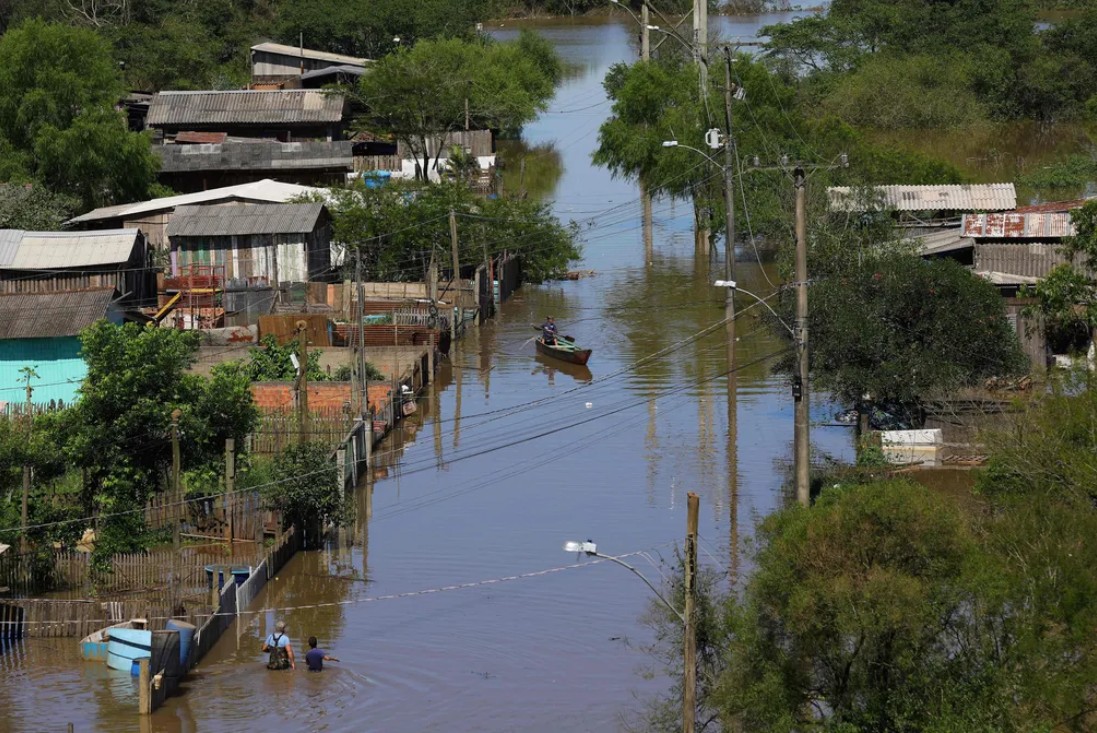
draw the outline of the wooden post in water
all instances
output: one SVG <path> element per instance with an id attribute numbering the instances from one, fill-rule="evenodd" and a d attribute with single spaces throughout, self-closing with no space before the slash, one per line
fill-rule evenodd
<path id="1" fill-rule="evenodd" d="M 176 409 L 171 412 L 172 467 L 172 502 L 175 506 L 172 512 L 172 529 L 173 549 L 177 555 L 181 548 L 180 527 L 180 519 L 182 494 L 181 485 L 181 454 L 179 440 L 179 420 L 181 416 L 181 410 Z"/>
<path id="2" fill-rule="evenodd" d="M 451 208 L 449 213 L 452 265 L 453 270 L 452 279 L 454 296 L 453 301 L 454 311 L 452 315 L 450 327 L 451 333 L 451 350 L 456 342 L 457 336 L 457 316 L 461 311 L 461 304 L 458 289 L 460 278 L 458 243 L 457 225 L 455 213 Z"/>
<path id="3" fill-rule="evenodd" d="M 303 319 L 296 322 L 296 332 L 299 338 L 299 360 L 300 366 L 298 404 L 299 436 L 299 444 L 304 445 L 308 440 L 308 387 L 307 372 L 308 368 L 307 325 Z"/>
<path id="4" fill-rule="evenodd" d="M 139 714 L 144 715 L 148 715 L 152 713 L 152 694 L 151 683 L 150 662 L 150 658 L 142 658 L 138 660 L 139 672 Z"/>

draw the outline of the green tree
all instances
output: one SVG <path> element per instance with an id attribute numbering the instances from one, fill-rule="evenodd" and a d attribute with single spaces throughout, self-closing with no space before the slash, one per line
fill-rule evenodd
<path id="1" fill-rule="evenodd" d="M 272 483 L 261 488 L 270 507 L 282 513 L 283 521 L 286 526 L 295 525 L 302 529 L 311 529 L 329 523 L 341 523 L 349 514 L 347 497 L 340 483 L 338 465 L 333 461 L 331 447 L 320 443 L 307 443 L 290 447 L 275 457 Z"/>
<path id="2" fill-rule="evenodd" d="M 1064 264 L 1056 267 L 1030 290 L 1040 300 L 1036 310 L 1045 316 L 1049 340 L 1056 344 L 1077 347 L 1085 344 L 1087 338 L 1092 343 L 1097 343 L 1097 281 L 1092 274 L 1097 268 L 1097 201 L 1091 201 L 1071 212 L 1071 220 L 1076 230 L 1076 235 L 1068 239 L 1063 249 L 1065 256 L 1083 266 L 1077 267 L 1073 264 Z"/>
<path id="3" fill-rule="evenodd" d="M 364 268 L 370 277 L 395 281 L 419 281 L 425 278 L 432 251 L 436 252 L 440 270 L 449 262 L 448 247 L 444 252 L 438 248 L 449 239 L 448 213 L 452 210 L 458 215 L 459 260 L 464 264 L 483 262 L 485 249 L 493 257 L 505 252 L 522 255 L 523 278 L 528 281 L 539 282 L 564 272 L 571 261 L 579 258 L 578 232 L 574 224 L 565 227 L 553 215 L 547 204 L 527 199 L 507 198 L 483 199 L 459 181 L 428 185 L 416 182 L 391 182 L 377 189 L 359 184 L 349 188 L 330 190 L 335 237 L 353 251 L 360 251 Z"/>
<path id="4" fill-rule="evenodd" d="M 154 179 L 157 164 L 145 136 L 127 131 L 122 115 L 114 107 L 124 91 L 108 45 L 93 31 L 31 21 L 0 36 L 0 151 L 4 153 L 0 169 L 0 179 L 39 181 L 55 191 L 77 196 L 86 207 L 144 198 Z"/>
<path id="5" fill-rule="evenodd" d="M 914 408 L 929 398 L 979 384 L 988 377 L 1019 374 L 1026 365 L 1015 334 L 1006 320 L 1002 303 L 995 287 L 949 259 L 926 261 L 909 252 L 902 243 L 880 244 L 880 229 L 858 230 L 854 227 L 830 226 L 814 230 L 809 251 L 810 291 L 811 374 L 815 387 L 830 391 L 845 400 L 856 404 L 866 393 L 877 402 L 895 402 Z M 786 321 L 793 322 L 795 290 L 784 291 L 780 307 Z"/>
<path id="6" fill-rule="evenodd" d="M 222 462 L 225 440 L 232 437 L 240 447 L 257 422 L 246 372 L 233 365 L 218 368 L 209 380 L 185 371 L 195 362 L 198 346 L 198 333 L 127 324 L 119 327 L 102 320 L 81 333 L 82 353 L 89 369 L 76 404 L 71 410 L 66 439 L 66 452 L 76 466 L 86 471 L 84 509 L 102 511 L 107 518 L 102 542 L 97 541 L 96 555 L 142 548 L 144 540 L 141 513 L 119 513 L 143 506 L 148 497 L 163 488 L 172 461 L 171 412 L 179 408 L 183 467 L 189 468 Z"/>
<path id="7" fill-rule="evenodd" d="M 516 130 L 546 108 L 562 71 L 559 60 L 546 43 L 526 33 L 515 43 L 495 43 L 486 38 L 469 41 L 454 39 L 418 42 L 411 48 L 402 48 L 373 65 L 370 72 L 361 78 L 355 96 L 369 111 L 364 123 L 380 133 L 392 135 L 406 144 L 417 165 L 419 177 L 425 179 L 442 151 L 440 146 L 432 163 L 427 142 L 434 136 L 465 129 L 467 120 L 472 129 Z"/>
<path id="8" fill-rule="evenodd" d="M 489 0 L 467 0 L 458 4 L 445 0 L 314 0 L 307 2 L 281 0 L 277 7 L 281 41 L 295 45 L 302 36 L 306 46 L 364 58 L 377 59 L 426 39 L 462 38 L 469 39 L 474 36 L 476 23 L 485 19 L 490 4 Z"/>
<path id="9" fill-rule="evenodd" d="M 0 229 L 21 229 L 35 231 L 50 231 L 60 229 L 63 223 L 75 214 L 78 203 L 75 199 L 54 193 L 41 185 L 0 184 Z"/>
<path id="10" fill-rule="evenodd" d="M 280 345 L 275 337 L 269 334 L 260 341 L 259 346 L 249 349 L 249 359 L 243 369 L 251 381 L 291 381 L 296 379 L 297 371 L 292 362 L 291 356 L 296 357 L 300 352 L 299 345 L 296 340 Z M 321 381 L 329 378 L 320 364 L 320 351 L 313 350 L 308 353 L 307 378 L 312 381 Z"/>

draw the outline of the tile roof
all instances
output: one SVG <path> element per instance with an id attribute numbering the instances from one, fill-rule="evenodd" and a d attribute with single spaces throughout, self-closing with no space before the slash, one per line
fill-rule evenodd
<path id="1" fill-rule="evenodd" d="M 269 42 L 253 45 L 250 51 L 255 51 L 308 59 L 337 62 L 341 64 L 363 67 L 371 60 L 351 56 L 305 48 Z"/>
<path id="2" fill-rule="evenodd" d="M 138 229 L 118 229 L 82 232 L 35 232 L 16 230 L 0 230 L 0 254 L 4 254 L 4 260 L 0 260 L 0 268 L 11 270 L 60 270 L 68 268 L 122 264 L 129 261 L 140 233 Z"/>
<path id="3" fill-rule="evenodd" d="M 311 232 L 325 207 L 320 203 L 301 204 L 261 204 L 242 206 L 204 207 L 182 207 L 176 210 L 167 228 L 167 233 L 170 238 L 199 236 L 206 237 L 263 234 L 299 234 Z"/>
<path id="4" fill-rule="evenodd" d="M 116 293 L 112 287 L 86 290 L 39 293 L 0 294 L 0 339 L 19 339 L 76 336 L 80 331 L 106 315 L 110 304 Z"/>
<path id="5" fill-rule="evenodd" d="M 1016 194 L 1014 184 L 1010 183 L 991 184 L 937 185 L 897 185 L 877 186 L 868 190 L 869 200 L 865 200 L 862 189 L 847 187 L 834 187 L 827 189 L 831 211 L 861 211 L 875 209 L 893 209 L 897 211 L 1001 211 L 1013 209 L 1016 205 Z"/>
<path id="6" fill-rule="evenodd" d="M 150 104 L 146 124 L 151 127 L 191 125 L 250 124 L 338 123 L 344 116 L 345 98 L 341 95 L 315 90 L 287 90 L 172 91 L 164 91 L 157 94 Z"/>
<path id="7" fill-rule="evenodd" d="M 1076 232 L 1069 212 L 1031 213 L 1003 212 L 1005 213 L 967 214 L 963 216 L 962 229 L 965 236 L 980 238 L 1051 238 L 1060 239 L 1064 237 L 1073 236 Z"/>
<path id="8" fill-rule="evenodd" d="M 139 202 L 99 208 L 71 219 L 68 224 L 131 217 L 156 212 L 169 211 L 181 206 L 212 203 L 234 200 L 279 203 L 298 197 L 314 193 L 323 193 L 324 189 L 285 183 L 269 179 L 255 182 Z"/>
<path id="9" fill-rule="evenodd" d="M 305 141 L 288 143 L 268 142 L 225 142 L 220 144 L 166 145 L 153 148 L 161 162 L 161 172 L 245 170 L 267 170 L 344 169 L 349 172 L 353 168 L 352 141 Z"/>

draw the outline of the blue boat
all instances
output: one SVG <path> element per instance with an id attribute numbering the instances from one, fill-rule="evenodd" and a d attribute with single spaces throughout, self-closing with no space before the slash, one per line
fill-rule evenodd
<path id="1" fill-rule="evenodd" d="M 141 628 L 119 628 L 111 630 L 107 652 L 107 666 L 111 669 L 133 673 L 134 661 L 143 658 L 151 658 L 152 650 L 152 631 Z"/>
<path id="2" fill-rule="evenodd" d="M 83 638 L 80 643 L 80 649 L 82 658 L 87 661 L 106 662 L 108 654 L 108 640 L 115 629 L 134 629 L 136 624 L 132 621 L 126 621 L 96 631 Z"/>

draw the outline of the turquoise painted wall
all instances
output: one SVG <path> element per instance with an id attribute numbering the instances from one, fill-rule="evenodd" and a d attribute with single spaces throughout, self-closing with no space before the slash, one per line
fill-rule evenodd
<path id="1" fill-rule="evenodd" d="M 0 402 L 23 402 L 25 398 L 25 384 L 19 370 L 30 365 L 39 375 L 30 382 L 33 389 L 32 401 L 39 404 L 47 403 L 51 400 L 62 400 L 67 405 L 75 401 L 80 384 L 87 373 L 87 365 L 80 356 L 80 343 L 77 336 L 49 338 L 0 340 Z"/>

